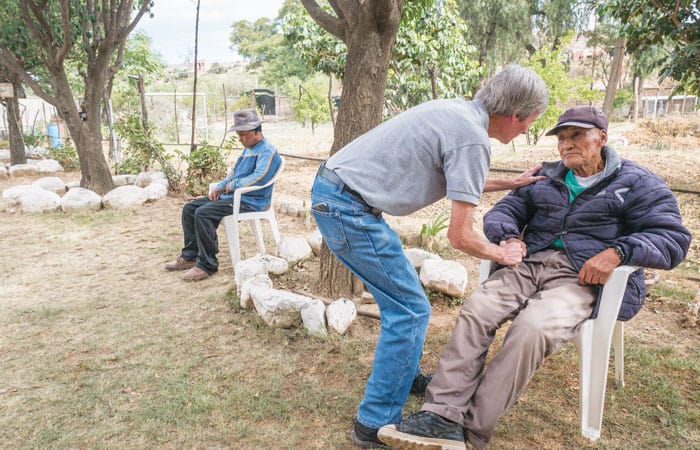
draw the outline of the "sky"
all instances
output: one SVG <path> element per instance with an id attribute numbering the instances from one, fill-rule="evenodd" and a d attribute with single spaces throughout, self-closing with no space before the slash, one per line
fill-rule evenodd
<path id="1" fill-rule="evenodd" d="M 237 53 L 230 49 L 231 23 L 241 20 L 254 21 L 262 17 L 275 19 L 285 0 L 200 0 L 198 48 L 198 59 L 203 59 L 210 63 L 226 63 L 238 59 Z M 190 61 L 194 56 L 195 25 L 197 0 L 156 0 L 152 11 L 155 17 L 151 18 L 146 15 L 139 21 L 137 28 L 145 32 L 152 40 L 152 48 L 160 53 L 168 64 L 182 64 L 190 55 Z"/>

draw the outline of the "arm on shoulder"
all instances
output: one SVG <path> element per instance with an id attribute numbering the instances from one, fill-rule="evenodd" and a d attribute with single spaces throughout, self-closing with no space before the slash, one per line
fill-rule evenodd
<path id="1" fill-rule="evenodd" d="M 510 190 L 519 188 L 546 178 L 543 176 L 538 176 L 534 175 L 543 167 L 540 164 L 527 170 L 516 177 L 511 179 L 488 177 L 485 184 L 484 192 L 492 192 L 502 190 Z"/>

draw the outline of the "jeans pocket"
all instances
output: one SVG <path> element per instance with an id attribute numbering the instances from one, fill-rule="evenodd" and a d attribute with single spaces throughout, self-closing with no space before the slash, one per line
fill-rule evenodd
<path id="1" fill-rule="evenodd" d="M 329 249 L 335 254 L 343 253 L 349 251 L 350 249 L 344 229 L 340 212 L 334 211 L 327 211 L 319 210 L 318 206 L 326 206 L 322 203 L 311 208 L 316 224 L 324 239 Z"/>

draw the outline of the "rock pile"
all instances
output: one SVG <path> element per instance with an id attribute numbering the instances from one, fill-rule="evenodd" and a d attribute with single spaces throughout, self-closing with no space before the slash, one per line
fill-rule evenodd
<path id="1" fill-rule="evenodd" d="M 2 196 L 5 212 L 39 213 L 58 210 L 66 212 L 89 211 L 96 211 L 102 208 L 131 209 L 142 205 L 147 202 L 155 201 L 167 195 L 168 183 L 164 172 L 144 172 L 138 175 L 118 175 L 113 178 L 116 188 L 102 196 L 90 190 L 79 187 L 79 183 L 66 183 L 55 174 L 64 171 L 56 160 L 42 160 L 32 164 L 11 165 L 9 169 L 0 163 L 0 178 L 50 174 L 54 176 L 43 176 L 32 183 L 17 185 L 4 190 Z"/>

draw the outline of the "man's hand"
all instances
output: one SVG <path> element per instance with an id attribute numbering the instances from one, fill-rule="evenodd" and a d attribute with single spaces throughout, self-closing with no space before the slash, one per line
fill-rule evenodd
<path id="1" fill-rule="evenodd" d="M 585 262 L 580 271 L 578 277 L 578 283 L 582 285 L 593 284 L 603 285 L 608 280 L 614 269 L 620 265 L 622 261 L 614 249 L 609 248 L 594 256 Z"/>
<path id="2" fill-rule="evenodd" d="M 211 201 L 216 201 L 219 199 L 222 192 L 222 191 L 220 188 L 216 187 L 208 196 Z"/>
<path id="3" fill-rule="evenodd" d="M 483 192 L 492 192 L 502 190 L 513 190 L 546 178 L 546 177 L 533 175 L 541 169 L 542 165 L 538 165 L 532 168 L 531 168 L 514 178 L 511 179 L 487 177 Z"/>
<path id="4" fill-rule="evenodd" d="M 545 176 L 534 176 L 542 168 L 542 164 L 538 164 L 538 165 L 527 170 L 512 180 L 512 185 L 511 189 L 516 189 L 523 186 L 527 185 L 546 178 Z"/>
<path id="5" fill-rule="evenodd" d="M 524 243 L 518 239 L 511 238 L 506 241 L 500 241 L 499 246 L 503 251 L 503 257 L 496 262 L 502 265 L 515 266 L 517 267 L 526 255 L 526 247 Z"/>

